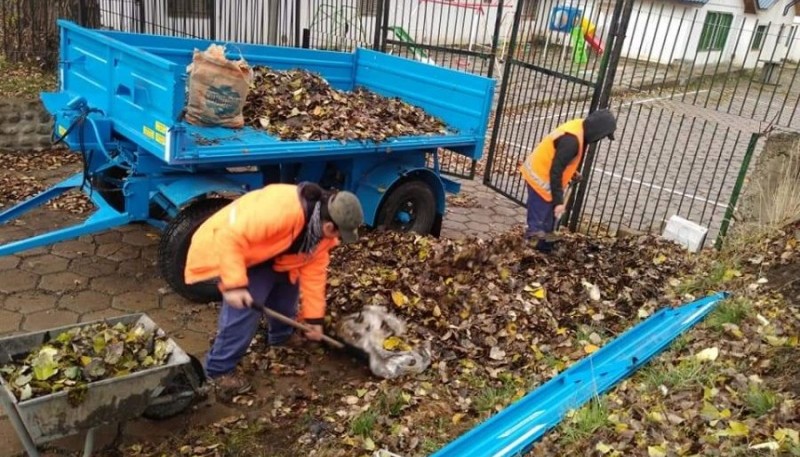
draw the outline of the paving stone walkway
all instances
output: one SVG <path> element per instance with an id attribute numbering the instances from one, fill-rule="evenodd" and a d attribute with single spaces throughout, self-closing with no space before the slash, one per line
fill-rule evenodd
<path id="1" fill-rule="evenodd" d="M 146 225 L 131 225 L 98 234 L 0 258 L 0 337 L 132 313 L 145 312 L 174 338 L 179 346 L 194 356 L 203 357 L 216 327 L 217 306 L 191 304 L 172 292 L 158 275 L 156 263 L 159 232 Z M 504 231 L 524 221 L 524 213 L 521 207 L 474 181 L 465 181 L 461 194 L 450 199 L 442 236 L 456 238 L 468 235 L 486 237 L 499 231 Z M 0 227 L 0 243 L 27 237 L 79 219 L 54 211 L 39 210 L 23 218 Z M 22 449 L 8 419 L 0 414 L 0 457 L 11 457 L 19 454 Z M 153 434 L 153 426 L 143 419 L 125 430 L 129 439 Z M 74 450 L 80 447 L 80 439 L 57 441 L 58 446 Z M 224 413 L 224 407 L 217 406 L 206 414 L 208 420 Z"/>

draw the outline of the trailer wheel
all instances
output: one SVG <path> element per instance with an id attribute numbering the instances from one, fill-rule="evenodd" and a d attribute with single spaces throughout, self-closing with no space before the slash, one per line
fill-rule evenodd
<path id="1" fill-rule="evenodd" d="M 221 295 L 215 283 L 210 281 L 191 285 L 187 285 L 184 280 L 184 271 L 191 238 L 199 226 L 212 215 L 231 202 L 223 198 L 209 198 L 197 202 L 181 211 L 168 225 L 161 238 L 159 248 L 159 267 L 161 275 L 172 289 L 181 296 L 193 302 L 204 303 L 220 300 Z"/>
<path id="2" fill-rule="evenodd" d="M 381 206 L 378 216 L 377 226 L 382 226 L 388 229 L 405 232 L 411 231 L 426 235 L 430 233 L 436 220 L 436 200 L 433 192 L 428 184 L 420 180 L 415 180 L 402 183 L 392 190 Z"/>

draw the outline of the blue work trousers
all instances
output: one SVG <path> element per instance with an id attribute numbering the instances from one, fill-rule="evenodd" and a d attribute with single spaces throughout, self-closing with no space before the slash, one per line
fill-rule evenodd
<path id="1" fill-rule="evenodd" d="M 554 209 L 554 205 L 550 202 L 545 201 L 530 185 L 527 185 L 528 190 L 527 211 L 527 228 L 525 236 L 526 240 L 538 235 L 553 233 L 555 222 Z M 543 240 L 539 240 L 537 244 L 537 249 L 544 251 L 551 251 L 554 243 Z"/>
<path id="2" fill-rule="evenodd" d="M 206 374 L 213 378 L 233 371 L 240 360 L 244 355 L 256 333 L 263 312 L 255 308 L 236 309 L 232 307 L 223 299 L 221 312 L 218 321 L 218 331 L 212 347 L 206 357 Z M 248 288 L 255 303 L 276 311 L 292 319 L 296 318 L 298 307 L 299 287 L 290 283 L 288 275 L 274 271 L 272 261 L 248 268 Z M 279 345 L 290 337 L 294 330 L 291 326 L 269 318 L 268 323 L 269 328 L 268 341 L 269 345 Z"/>

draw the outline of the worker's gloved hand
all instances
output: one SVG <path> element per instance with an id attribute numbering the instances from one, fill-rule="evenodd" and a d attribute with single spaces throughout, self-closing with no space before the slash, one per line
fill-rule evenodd
<path id="1" fill-rule="evenodd" d="M 236 309 L 242 309 L 251 307 L 253 303 L 253 299 L 248 289 L 244 288 L 238 288 L 225 291 L 223 294 L 223 299 L 232 307 Z"/>
<path id="2" fill-rule="evenodd" d="M 313 330 L 305 333 L 306 338 L 312 341 L 321 341 L 323 334 L 323 329 L 322 325 L 307 325 Z"/>
<path id="3" fill-rule="evenodd" d="M 571 183 L 577 183 L 581 181 L 582 180 L 582 176 L 579 172 L 575 172 L 571 180 Z"/>
<path id="4" fill-rule="evenodd" d="M 562 216 L 565 210 L 565 205 L 563 204 L 559 205 L 557 205 L 554 209 L 554 214 L 555 218 L 558 218 Z"/>

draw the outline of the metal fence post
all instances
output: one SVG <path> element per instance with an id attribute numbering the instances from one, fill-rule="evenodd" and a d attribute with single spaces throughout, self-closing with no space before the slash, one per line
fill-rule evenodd
<path id="1" fill-rule="evenodd" d="M 590 107 L 590 112 L 600 108 L 606 108 L 609 103 L 619 61 L 633 8 L 634 0 L 617 0 L 612 21 L 618 17 L 619 21 L 615 22 L 609 39 L 613 41 L 613 48 L 608 60 L 604 59 L 601 63 L 600 77 L 602 81 L 596 89 Z M 569 221 L 569 230 L 575 231 L 578 225 L 587 190 L 589 179 L 597 148 L 597 144 L 593 144 L 588 149 L 584 157 L 581 172 L 584 178 L 578 185 L 572 204 L 568 204 L 568 213 L 565 218 Z M 606 68 L 602 68 L 603 62 L 607 64 Z M 622 8 L 620 17 L 620 7 Z"/>
<path id="2" fill-rule="evenodd" d="M 500 94 L 498 101 L 492 130 L 490 146 L 486 162 L 483 182 L 487 185 L 491 183 L 492 164 L 493 162 L 498 140 L 498 136 L 502 119 L 509 81 L 513 68 L 513 56 L 516 48 L 522 9 L 521 5 L 517 3 L 512 26 L 511 37 L 509 43 L 508 59 L 506 61 L 506 67 L 503 72 Z"/>
<path id="3" fill-rule="evenodd" d="M 373 38 L 373 50 L 380 51 L 382 46 L 382 31 L 383 17 L 385 13 L 385 9 L 388 10 L 388 0 L 376 0 L 376 7 L 377 9 L 374 23 Z"/>
<path id="4" fill-rule="evenodd" d="M 491 58 L 489 63 L 489 67 L 487 76 L 492 79 L 494 72 L 495 64 L 497 57 L 497 51 L 499 39 L 500 32 L 502 25 L 502 18 L 504 3 L 503 1 L 498 2 L 494 31 L 492 39 L 491 52 Z"/>
<path id="5" fill-rule="evenodd" d="M 740 168 L 723 220 L 720 227 L 720 230 L 715 243 L 715 248 L 719 250 L 721 248 L 733 217 L 738 200 L 753 156 L 759 139 L 763 133 L 754 133 L 751 137 Z"/>
<path id="6" fill-rule="evenodd" d="M 86 26 L 86 10 L 85 12 L 86 7 L 85 0 L 79 0 L 78 5 L 78 21 L 81 26 L 84 27 Z"/>

